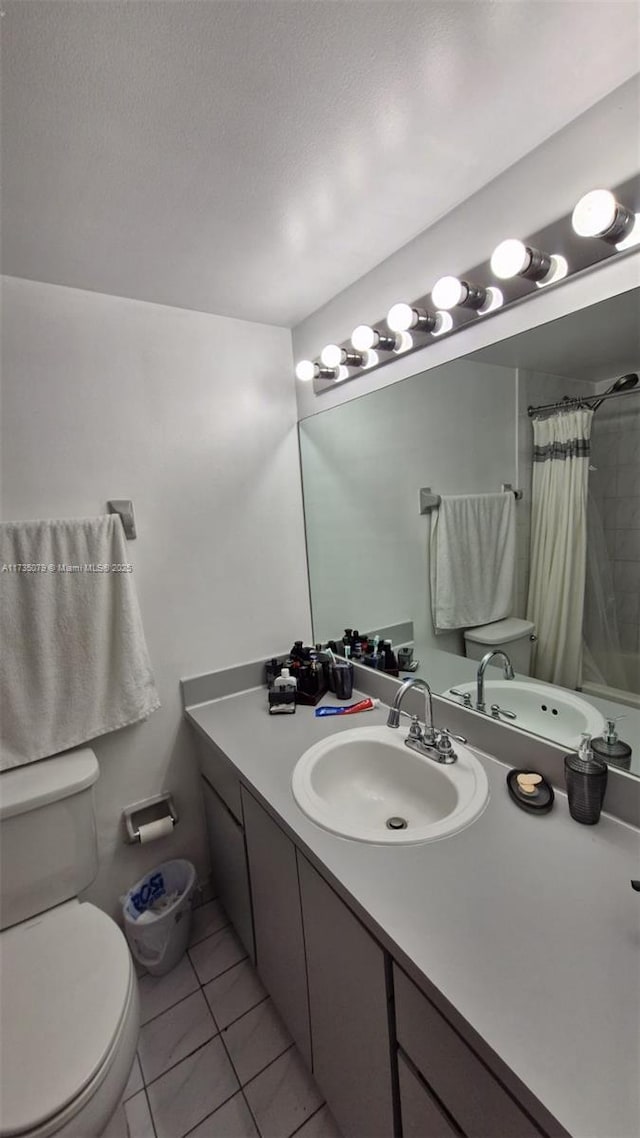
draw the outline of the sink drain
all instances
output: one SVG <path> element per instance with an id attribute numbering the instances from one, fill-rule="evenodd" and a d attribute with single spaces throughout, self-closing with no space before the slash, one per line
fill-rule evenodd
<path id="1" fill-rule="evenodd" d="M 386 827 L 391 830 L 400 830 L 405 829 L 409 826 L 407 820 L 398 816 L 393 816 L 386 820 Z"/>

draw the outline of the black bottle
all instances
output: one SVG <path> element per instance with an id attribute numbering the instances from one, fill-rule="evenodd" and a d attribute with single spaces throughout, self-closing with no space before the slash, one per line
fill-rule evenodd
<path id="1" fill-rule="evenodd" d="M 608 770 L 607 763 L 596 757 L 590 747 L 590 735 L 584 734 L 578 754 L 565 755 L 565 777 L 570 815 L 573 819 L 583 824 L 592 825 L 599 821 L 607 784 Z"/>

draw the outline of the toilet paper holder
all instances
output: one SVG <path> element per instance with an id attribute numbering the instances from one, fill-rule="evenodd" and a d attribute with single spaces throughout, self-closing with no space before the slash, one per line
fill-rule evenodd
<path id="1" fill-rule="evenodd" d="M 171 793 L 165 793 L 145 799 L 125 808 L 123 812 L 123 817 L 127 841 L 131 843 L 141 842 L 140 828 L 154 822 L 170 819 L 173 827 L 178 823 L 179 818 Z"/>

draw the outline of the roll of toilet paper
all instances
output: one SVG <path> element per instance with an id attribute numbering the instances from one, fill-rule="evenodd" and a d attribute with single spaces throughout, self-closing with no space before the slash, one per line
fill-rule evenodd
<path id="1" fill-rule="evenodd" d="M 172 832 L 174 825 L 173 820 L 169 815 L 158 820 L 150 822 L 139 827 L 140 843 L 145 844 L 168 835 Z"/>

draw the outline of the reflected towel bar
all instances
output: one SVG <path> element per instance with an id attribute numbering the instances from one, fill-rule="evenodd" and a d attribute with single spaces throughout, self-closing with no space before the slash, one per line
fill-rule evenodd
<path id="1" fill-rule="evenodd" d="M 131 500 L 108 500 L 107 505 L 108 513 L 117 513 L 121 519 L 125 535 L 128 540 L 134 540 L 137 536 L 133 503 Z"/>
<path id="2" fill-rule="evenodd" d="M 433 510 L 438 508 L 441 502 L 441 496 L 433 492 L 430 487 L 420 488 L 420 514 L 423 515 Z M 523 491 L 520 489 L 514 489 L 511 483 L 503 483 L 501 486 L 501 492 L 512 492 L 517 502 L 523 499 Z"/>

